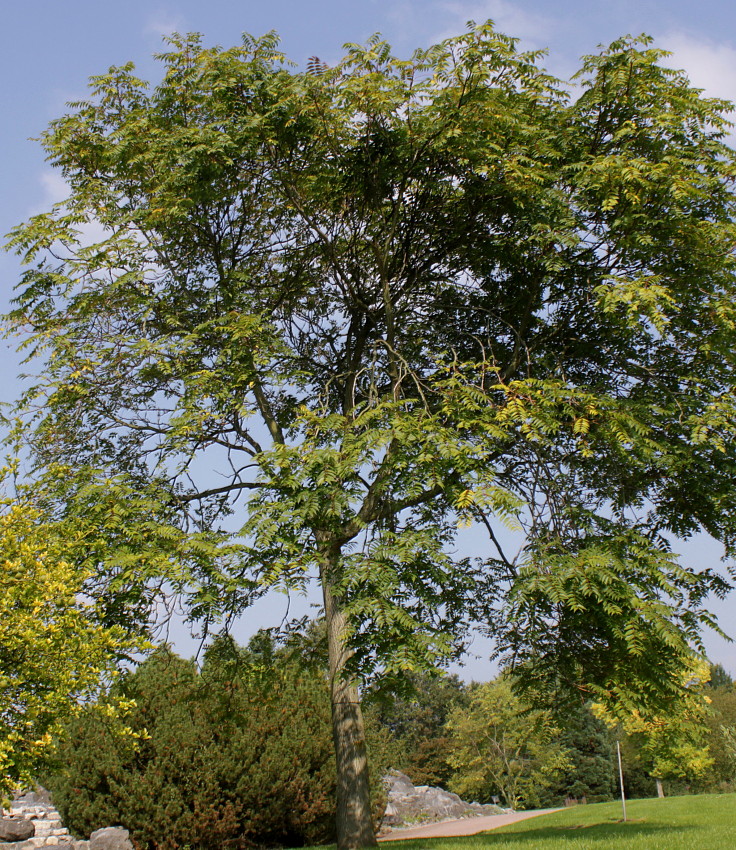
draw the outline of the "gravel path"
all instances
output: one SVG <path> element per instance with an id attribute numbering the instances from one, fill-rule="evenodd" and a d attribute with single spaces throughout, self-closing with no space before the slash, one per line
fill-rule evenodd
<path id="1" fill-rule="evenodd" d="M 561 809 L 542 809 L 512 813 L 455 820 L 431 824 L 425 826 L 397 829 L 386 835 L 378 837 L 381 842 L 420 838 L 465 836 L 494 829 L 523 820 L 557 811 Z"/>

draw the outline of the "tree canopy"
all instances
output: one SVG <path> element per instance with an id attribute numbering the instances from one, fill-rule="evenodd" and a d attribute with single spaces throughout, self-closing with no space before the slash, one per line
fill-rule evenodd
<path id="1" fill-rule="evenodd" d="M 45 363 L 44 375 L 22 401 L 23 427 L 47 510 L 72 518 L 113 490 L 123 528 L 154 529 L 131 542 L 119 533 L 98 557 L 98 576 L 113 557 L 119 587 L 138 588 L 156 572 L 139 564 L 162 541 L 172 557 L 144 562 L 173 570 L 167 580 L 188 593 L 192 616 L 209 622 L 238 611 L 267 586 L 301 587 L 315 575 L 322 585 L 329 640 L 341 847 L 369 845 L 368 790 L 356 680 L 400 681 L 407 670 L 430 668 L 457 650 L 469 623 L 481 622 L 525 682 L 632 708 L 664 700 L 683 689 L 679 674 L 709 617 L 702 600 L 727 586 L 713 569 L 681 566 L 665 538 L 704 529 L 731 547 L 734 539 L 734 153 L 723 143 L 727 103 L 705 98 L 644 39 L 625 38 L 584 59 L 574 94 L 488 22 L 402 60 L 378 37 L 353 45 L 333 68 L 313 58 L 305 72 L 288 65 L 273 34 L 227 49 L 203 47 L 199 36 L 173 37 L 161 58 L 164 78 L 152 89 L 127 64 L 93 79 L 91 96 L 52 124 L 42 142 L 71 189 L 67 200 L 15 230 L 12 243 L 29 261 L 12 319 Z M 473 559 L 456 553 L 457 527 L 469 521 L 488 529 L 488 548 Z M 497 531 L 503 522 L 520 525 L 526 541 L 518 558 L 504 553 Z"/>

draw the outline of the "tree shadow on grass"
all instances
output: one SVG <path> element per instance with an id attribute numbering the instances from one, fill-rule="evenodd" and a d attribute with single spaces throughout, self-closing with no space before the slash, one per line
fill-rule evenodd
<path id="1" fill-rule="evenodd" d="M 651 837 L 652 839 L 675 829 L 672 825 L 630 821 L 626 823 L 619 822 L 584 824 L 569 826 L 556 826 L 501 832 L 491 831 L 462 837 L 413 839 L 402 842 L 396 842 L 396 847 L 390 850 L 436 850 L 452 845 L 456 846 L 462 843 L 472 850 L 483 848 L 491 850 L 496 846 L 508 842 L 524 845 L 542 850 L 546 847 L 557 848 L 561 846 L 560 842 L 570 838 L 583 839 L 592 846 L 599 843 L 609 847 L 617 847 L 617 842 L 626 839 Z M 676 830 L 679 836 L 688 831 L 697 831 L 698 827 L 693 826 L 677 825 Z M 688 846 L 698 846 L 696 842 Z"/>
<path id="2" fill-rule="evenodd" d="M 491 832 L 476 835 L 477 842 L 476 847 L 487 847 L 491 850 L 494 846 L 502 841 L 514 841 L 520 844 L 527 844 L 544 849 L 546 842 L 558 842 L 562 839 L 570 837 L 583 838 L 592 844 L 600 842 L 614 847 L 616 839 L 626 839 L 646 837 L 654 837 L 673 830 L 673 826 L 644 822 L 638 823 L 634 821 L 626 823 L 619 822 L 609 823 L 597 823 L 586 825 L 541 827 L 536 829 L 515 832 L 509 831 L 495 835 Z M 696 827 L 678 825 L 677 832 L 681 834 Z"/>

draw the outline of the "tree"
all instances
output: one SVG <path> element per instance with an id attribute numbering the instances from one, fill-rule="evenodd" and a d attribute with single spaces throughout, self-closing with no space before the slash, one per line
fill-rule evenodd
<path id="1" fill-rule="evenodd" d="M 710 618 L 701 601 L 728 586 L 713 570 L 681 567 L 661 533 L 685 536 L 702 527 L 730 547 L 734 529 L 734 153 L 723 144 L 725 102 L 705 99 L 644 40 L 623 39 L 584 61 L 575 98 L 488 23 L 403 60 L 376 36 L 364 47 L 353 45 L 333 69 L 314 59 L 304 73 L 287 65 L 272 34 L 227 50 L 203 47 L 198 36 L 171 39 L 163 79 L 152 92 L 128 64 L 93 79 L 91 97 L 51 125 L 42 142 L 71 189 L 68 200 L 16 229 L 12 243 L 29 261 L 12 319 L 47 365 L 42 378 L 22 401 L 23 429 L 47 512 L 71 518 L 112 497 L 124 530 L 157 526 L 156 534 L 131 544 L 122 533 L 97 548 L 96 578 L 103 584 L 112 557 L 118 587 L 140 588 L 157 578 L 137 565 L 157 538 L 172 551 L 161 562 L 169 585 L 187 592 L 192 615 L 209 627 L 239 611 L 268 586 L 302 587 L 315 575 L 322 588 L 327 627 L 337 779 L 339 848 L 372 845 L 367 766 L 357 684 L 378 678 L 390 685 L 411 670 L 429 669 L 457 651 L 471 622 L 483 623 L 522 681 L 562 697 L 572 692 L 630 706 L 667 701 L 682 690 L 679 673 Z M 489 548 L 475 560 L 456 554 L 457 525 L 474 521 L 488 529 Z M 498 523 L 519 523 L 527 537 L 520 557 L 511 560 L 498 544 Z"/>
<path id="2" fill-rule="evenodd" d="M 721 664 L 711 665 L 708 686 L 710 689 L 727 691 L 733 689 L 734 680 Z"/>
<path id="3" fill-rule="evenodd" d="M 555 718 L 560 726 L 559 742 L 566 751 L 569 767 L 561 773 L 557 782 L 551 785 L 544 801 L 545 805 L 560 805 L 570 797 L 590 803 L 603 802 L 613 798 L 617 791 L 617 768 L 615 762 L 615 743 L 611 731 L 602 720 L 596 717 L 587 703 L 567 712 L 564 717 Z"/>
<path id="4" fill-rule="evenodd" d="M 67 547 L 54 528 L 43 525 L 41 515 L 30 506 L 4 500 L 0 518 L 0 794 L 6 795 L 20 786 L 32 784 L 40 770 L 52 754 L 54 738 L 63 722 L 78 709 L 78 701 L 93 697 L 113 672 L 116 659 L 136 646 L 119 626 L 105 624 L 95 603 L 79 597 L 84 585 L 85 575 L 66 559 Z"/>
<path id="5" fill-rule="evenodd" d="M 692 664 L 680 674 L 685 686 L 680 700 L 665 713 L 634 711 L 620 723 L 620 728 L 627 737 L 630 748 L 634 750 L 636 762 L 656 783 L 658 797 L 664 797 L 662 781 L 667 779 L 684 780 L 690 783 L 702 781 L 715 763 L 708 748 L 708 710 L 711 699 L 705 692 L 710 673 L 709 665 L 703 661 Z M 598 704 L 594 709 L 599 716 L 608 721 L 611 726 L 616 725 L 616 719 Z"/>
<path id="6" fill-rule="evenodd" d="M 729 790 L 736 784 L 736 690 L 732 678 L 719 664 L 711 668 L 711 678 L 706 692 L 710 701 L 710 709 L 705 718 L 707 729 L 707 746 L 714 763 L 705 782 L 699 783 L 711 791 L 714 787 Z"/>
<path id="7" fill-rule="evenodd" d="M 433 676 L 409 675 L 407 679 L 408 692 L 382 696 L 373 707 L 369 705 L 372 714 L 381 725 L 389 731 L 396 745 L 395 759 L 391 766 L 407 773 L 414 784 L 446 787 L 452 772 L 448 760 L 451 753 L 451 740 L 446 728 L 446 722 L 453 711 L 467 706 L 469 702 L 468 690 L 458 677 L 445 675 Z"/>
<path id="8" fill-rule="evenodd" d="M 452 737 L 452 748 L 449 761 L 454 770 L 450 787 L 460 795 L 491 803 L 493 796 L 499 796 L 506 806 L 513 808 L 539 806 L 545 795 L 572 766 L 567 748 L 559 742 L 560 729 L 555 724 L 549 712 L 532 711 L 514 695 L 508 676 L 476 687 L 468 709 L 458 708 L 447 723 Z"/>

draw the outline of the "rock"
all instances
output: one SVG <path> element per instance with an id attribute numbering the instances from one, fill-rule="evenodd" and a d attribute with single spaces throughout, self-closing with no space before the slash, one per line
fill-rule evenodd
<path id="1" fill-rule="evenodd" d="M 51 806 L 51 799 L 49 791 L 38 784 L 33 791 L 27 789 L 17 792 L 13 799 L 13 803 L 33 805 L 38 804 L 47 806 Z"/>
<path id="2" fill-rule="evenodd" d="M 393 826 L 401 824 L 402 820 L 396 807 L 392 802 L 388 802 L 383 816 L 382 825 L 387 826 Z"/>
<path id="3" fill-rule="evenodd" d="M 53 848 L 53 850 L 76 850 L 74 842 L 69 836 L 63 839 L 51 839 L 49 844 L 49 839 L 44 839 L 44 843 L 34 844 L 35 839 L 31 839 L 30 841 L 18 846 L 25 850 L 26 845 L 33 847 L 37 850 L 46 850 L 46 848 Z M 1 849 L 5 850 L 14 845 L 0 845 Z"/>
<path id="4" fill-rule="evenodd" d="M 399 771 L 392 771 L 385 779 L 388 789 L 389 795 L 412 795 L 416 793 L 415 787 L 409 777 L 405 774 Z"/>
<path id="5" fill-rule="evenodd" d="M 89 846 L 89 850 L 134 850 L 133 845 L 129 838 L 129 831 L 121 827 L 107 827 L 95 831 L 90 835 Z"/>
<path id="6" fill-rule="evenodd" d="M 35 835 L 35 828 L 32 822 L 21 817 L 4 817 L 0 819 L 0 842 L 23 842 Z"/>
<path id="7" fill-rule="evenodd" d="M 414 786 L 409 777 L 398 771 L 393 771 L 384 778 L 388 792 L 388 801 L 382 825 L 388 827 L 394 827 L 411 824 L 436 822 L 446 820 L 487 815 L 500 814 L 503 810 L 493 805 L 468 804 L 457 795 L 440 788 L 425 786 Z"/>
<path id="8" fill-rule="evenodd" d="M 421 804 L 423 808 L 432 812 L 435 817 L 442 818 L 460 818 L 468 814 L 469 810 L 472 811 L 472 807 L 461 799 L 458 795 L 437 787 L 423 786 L 417 786 L 416 790 L 419 795 Z"/>

